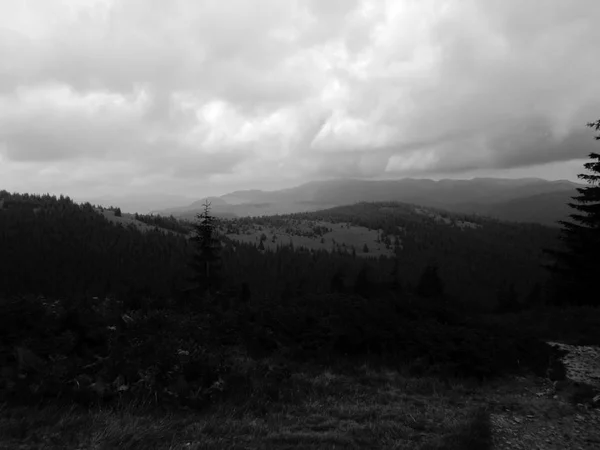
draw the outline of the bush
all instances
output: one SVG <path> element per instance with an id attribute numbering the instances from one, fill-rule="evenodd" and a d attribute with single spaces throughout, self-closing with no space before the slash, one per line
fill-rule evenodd
<path id="1" fill-rule="evenodd" d="M 327 354 L 337 357 L 370 356 L 384 359 L 391 363 L 426 361 L 426 371 L 446 376 L 471 377 L 486 379 L 529 370 L 543 376 L 550 362 L 559 358 L 557 351 L 539 340 L 529 331 L 522 331 L 498 324 L 483 324 L 476 315 L 468 315 L 443 299 L 384 298 L 367 300 L 359 296 L 328 295 L 324 296 L 310 296 L 296 300 L 285 307 L 277 305 L 257 305 L 257 311 L 268 310 L 269 314 L 260 314 L 260 324 L 250 334 L 256 338 L 255 345 L 262 335 L 262 349 L 267 355 L 276 350 L 276 345 L 286 349 L 289 357 L 304 360 Z"/>
<path id="2" fill-rule="evenodd" d="M 58 302 L 49 307 L 38 298 L 20 298 L 0 301 L 0 355 L 4 355 L 4 360 L 0 393 L 0 401 L 23 402 L 54 400 L 60 397 L 87 403 L 131 396 L 160 398 L 164 400 L 174 395 L 181 401 L 192 401 L 201 404 L 214 393 L 214 386 L 228 371 L 227 358 L 218 345 L 208 337 L 208 325 L 206 317 L 163 310 L 143 311 L 129 311 L 121 316 L 115 315 L 114 304 L 99 301 L 87 302 L 78 308 Z M 23 358 L 10 357 L 17 349 L 31 360 L 42 361 L 37 368 L 24 367 Z"/>
<path id="3" fill-rule="evenodd" d="M 259 398 L 272 398 L 286 378 L 284 370 L 269 369 L 269 378 L 240 364 L 240 355 L 249 355 L 251 359 L 278 358 L 288 362 L 323 361 L 369 358 L 390 366 L 409 365 L 416 374 L 485 379 L 529 371 L 545 377 L 546 370 L 557 365 L 560 352 L 538 339 L 540 330 L 532 326 L 520 328 L 514 324 L 532 319 L 528 316 L 494 316 L 468 315 L 448 299 L 382 296 L 368 300 L 356 295 L 331 294 L 306 296 L 283 303 L 257 299 L 249 305 L 225 311 L 213 306 L 206 313 L 149 308 L 122 312 L 123 304 L 112 300 L 86 300 L 77 305 L 58 301 L 53 302 L 31 297 L 0 301 L 0 357 L 4 368 L 0 375 L 0 401 L 28 402 L 63 398 L 85 403 L 132 399 L 150 399 L 154 402 L 200 408 L 228 395 L 240 396 L 244 386 L 258 382 L 250 391 L 263 392 Z M 584 312 L 572 312 L 571 318 L 580 318 Z"/>

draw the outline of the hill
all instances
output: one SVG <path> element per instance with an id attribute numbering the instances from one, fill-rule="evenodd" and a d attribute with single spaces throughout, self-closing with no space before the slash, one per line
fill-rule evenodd
<path id="1" fill-rule="evenodd" d="M 108 209 L 101 207 L 96 207 L 95 211 L 106 219 L 112 223 L 126 227 L 132 226 L 143 232 L 154 231 L 163 231 L 182 234 L 188 234 L 192 229 L 179 220 L 172 218 L 161 216 L 133 214 L 129 213 L 118 213 L 116 208 L 112 209 Z"/>
<path id="2" fill-rule="evenodd" d="M 565 200 L 576 194 L 575 188 L 580 185 L 565 180 L 549 181 L 535 178 L 517 179 L 476 178 L 471 180 L 445 180 L 409 179 L 376 181 L 353 179 L 309 182 L 293 188 L 274 191 L 249 190 L 231 192 L 220 197 L 225 203 L 217 204 L 214 211 L 216 215 L 234 217 L 269 215 L 313 211 L 365 201 L 396 201 L 440 208 L 452 211 L 492 216 L 500 219 L 521 222 L 535 222 L 553 226 L 568 213 Z M 200 209 L 192 203 L 188 206 L 159 211 L 158 214 L 170 214 L 190 218 Z"/>
<path id="3" fill-rule="evenodd" d="M 146 193 L 142 194 L 114 195 L 105 195 L 97 197 L 83 198 L 73 198 L 77 201 L 84 203 L 86 202 L 106 208 L 109 208 L 114 205 L 118 205 L 123 212 L 145 214 L 151 213 L 154 210 L 161 210 L 177 206 L 182 206 L 188 204 L 194 200 L 194 199 L 187 196 L 173 195 L 161 193 Z"/>
<path id="4" fill-rule="evenodd" d="M 90 295 L 103 298 L 111 294 L 136 300 L 151 292 L 154 296 L 163 298 L 173 295 L 175 286 L 185 285 L 186 260 L 190 255 L 184 230 L 168 226 L 170 222 L 169 218 L 159 218 L 167 227 L 160 227 L 143 217 L 120 217 L 115 215 L 116 208 L 111 211 L 88 204 L 77 204 L 68 197 L 42 196 L 23 194 L 12 194 L 0 190 L 3 206 L 0 211 L 0 271 L 3 275 L 3 282 L 0 286 L 0 294 L 19 294 L 52 295 L 74 298 Z"/>
<path id="5" fill-rule="evenodd" d="M 277 298 L 309 292 L 331 292 L 333 279 L 340 274 L 343 288 L 351 291 L 366 263 L 370 283 L 382 286 L 398 278 L 407 287 L 415 287 L 428 264 L 435 263 L 450 295 L 490 308 L 506 285 L 512 282 L 522 300 L 539 283 L 544 284 L 546 274 L 540 266 L 542 262 L 541 250 L 554 244 L 558 230 L 532 224 L 510 224 L 486 218 L 453 213 L 431 207 L 397 202 L 374 202 L 342 206 L 320 211 L 263 217 L 222 219 L 219 227 L 223 246 L 224 277 L 234 281 L 237 287 L 245 283 L 257 294 Z M 78 205 L 70 200 L 51 197 L 4 195 L 12 207 L 3 211 L 2 225 L 13 238 L 5 243 L 2 262 L 9 273 L 14 273 L 14 255 L 25 258 L 21 265 L 31 268 L 27 271 L 27 285 L 45 293 L 51 285 L 65 296 L 78 287 L 55 285 L 60 271 L 66 271 L 76 278 L 96 278 L 93 284 L 99 295 L 105 295 L 110 289 L 135 283 L 138 290 L 148 289 L 157 281 L 164 296 L 176 296 L 185 286 L 184 278 L 192 249 L 186 243 L 192 224 L 172 217 L 134 215 L 116 216 L 113 210 L 98 210 L 87 204 Z M 136 260 L 145 254 L 146 265 L 160 267 L 170 261 L 165 273 L 179 272 L 177 284 L 165 277 L 148 280 L 136 266 Z M 64 243 L 69 243 L 71 257 L 66 257 Z M 92 270 L 104 260 L 108 268 Z M 152 241 L 156 241 L 153 247 L 143 247 Z M 138 245 L 137 253 L 128 250 Z M 89 257 L 95 262 L 83 264 Z M 31 208 L 15 206 L 31 204 Z"/>
<path id="6" fill-rule="evenodd" d="M 438 265 L 442 279 L 450 294 L 483 306 L 492 306 L 507 283 L 513 283 L 522 301 L 537 285 L 546 282 L 546 274 L 541 265 L 543 261 L 542 248 L 554 245 L 558 230 L 536 224 L 511 224 L 488 218 L 448 212 L 435 208 L 396 202 L 365 202 L 313 212 L 229 220 L 220 225 L 224 235 L 235 241 L 264 247 L 266 251 L 276 251 L 282 247 L 291 246 L 297 252 L 325 251 L 350 257 L 354 264 L 344 275 L 345 284 L 351 286 L 361 266 L 360 261 L 367 261 L 372 267 L 373 282 L 380 283 L 389 280 L 389 274 L 396 270 L 404 283 L 415 286 L 425 267 L 432 262 Z"/>
<path id="7" fill-rule="evenodd" d="M 518 222 L 534 222 L 554 227 L 558 226 L 557 222 L 568 218 L 572 211 L 568 204 L 572 199 L 576 192 L 570 190 L 543 193 L 511 199 L 506 201 L 494 202 L 488 204 L 480 203 L 468 203 L 455 205 L 454 210 L 469 213 L 483 215 L 496 218 L 507 221 Z"/>

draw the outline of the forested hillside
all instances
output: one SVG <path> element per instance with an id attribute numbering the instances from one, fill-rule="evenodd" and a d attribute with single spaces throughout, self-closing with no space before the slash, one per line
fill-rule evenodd
<path id="1" fill-rule="evenodd" d="M 540 268 L 542 247 L 556 243 L 556 231 L 542 226 L 509 224 L 400 203 L 361 203 L 312 213 L 227 220 L 210 216 L 209 205 L 195 223 L 159 216 L 131 216 L 122 221 L 117 207 L 109 214 L 90 204 L 77 204 L 67 197 L 1 193 L 0 204 L 0 401 L 14 405 L 65 402 L 83 405 L 140 403 L 151 407 L 205 409 L 221 401 L 255 410 L 281 402 L 293 402 L 298 388 L 293 374 L 311 367 L 354 367 L 359 361 L 405 368 L 412 377 L 434 377 L 439 380 L 472 379 L 481 383 L 510 374 L 552 374 L 553 379 L 565 378 L 559 351 L 545 344 L 542 339 L 597 339 L 597 316 L 590 310 L 562 311 L 544 310 L 544 274 Z"/>
<path id="2" fill-rule="evenodd" d="M 41 196 L 12 194 L 0 190 L 0 197 L 5 201 L 0 213 L 0 270 L 3 280 L 1 289 L 3 293 L 25 293 L 72 297 L 85 296 L 105 297 L 110 294 L 135 298 L 142 296 L 169 297 L 184 281 L 188 252 L 187 237 L 153 228 L 147 231 L 140 231 L 135 225 L 125 226 L 114 224 L 90 204 L 76 204 L 68 197 Z"/>
<path id="3" fill-rule="evenodd" d="M 339 271 L 346 285 L 351 287 L 364 264 L 372 268 L 369 278 L 376 284 L 398 282 L 408 286 L 416 286 L 426 267 L 433 264 L 437 267 L 447 293 L 462 300 L 489 307 L 513 284 L 520 301 L 527 301 L 547 280 L 547 275 L 542 266 L 544 260 L 542 249 L 555 243 L 558 233 L 556 229 L 534 224 L 510 224 L 490 219 L 458 214 L 407 204 L 391 202 L 375 202 L 344 206 L 316 212 L 228 220 L 223 223 L 221 229 L 225 235 L 242 242 L 249 242 L 278 254 L 291 246 L 295 247 L 299 265 L 293 272 L 303 274 L 301 259 L 316 259 L 303 257 L 301 251 L 319 255 L 323 250 L 332 253 L 323 268 L 314 271 L 312 276 L 306 275 L 307 282 L 321 291 L 326 290 L 328 278 Z"/>
<path id="4" fill-rule="evenodd" d="M 493 306 L 506 289 L 513 284 L 519 300 L 526 301 L 535 288 L 547 280 L 542 266 L 542 248 L 552 245 L 558 233 L 553 229 L 533 224 L 511 224 L 396 203 L 362 203 L 318 212 L 256 218 L 245 218 L 220 221 L 223 273 L 226 289 L 239 290 L 245 283 L 254 294 L 274 298 L 310 293 L 353 292 L 360 275 L 369 286 L 387 286 L 397 283 L 407 289 L 416 287 L 427 266 L 435 265 L 447 293 L 458 299 L 487 307 Z M 38 294 L 71 296 L 86 295 L 102 297 L 112 294 L 131 299 L 149 296 L 164 298 L 177 296 L 188 288 L 190 247 L 186 233 L 190 232 L 190 224 L 170 217 L 135 215 L 136 219 L 154 227 L 142 232 L 136 227 L 111 223 L 90 204 L 77 205 L 67 197 L 13 195 L 3 192 L 5 207 L 0 211 L 1 243 L 0 266 L 5 277 L 2 290 L 7 293 L 28 292 Z M 240 235 L 251 235 L 245 242 L 240 242 Z M 311 245 L 301 246 L 300 236 Z M 353 229 L 362 230 L 362 234 L 352 234 Z"/>

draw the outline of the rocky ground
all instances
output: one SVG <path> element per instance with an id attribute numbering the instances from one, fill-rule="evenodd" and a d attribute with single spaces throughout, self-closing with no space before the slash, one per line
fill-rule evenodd
<path id="1" fill-rule="evenodd" d="M 570 345 L 562 343 L 552 342 L 548 342 L 548 344 L 558 347 L 559 349 L 567 351 L 569 353 L 562 359 L 567 369 L 567 378 L 574 382 L 586 384 L 591 386 L 600 391 L 600 347 L 596 346 L 582 346 Z"/>
<path id="2" fill-rule="evenodd" d="M 551 381 L 547 379 L 516 378 L 514 382 L 498 387 L 495 392 L 489 393 L 485 400 L 491 409 L 490 416 L 493 446 L 493 450 L 524 449 L 550 450 L 557 449 L 600 449 L 600 348 L 596 346 L 576 346 L 553 342 L 548 343 L 569 352 L 563 359 L 567 370 L 566 380 Z"/>

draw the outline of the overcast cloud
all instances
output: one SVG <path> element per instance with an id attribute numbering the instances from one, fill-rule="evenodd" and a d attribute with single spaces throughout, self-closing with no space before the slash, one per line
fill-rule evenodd
<path id="1" fill-rule="evenodd" d="M 599 0 L 371 0 L 54 0 L 0 1 L 0 188 L 24 192 L 63 192 L 73 196 L 157 192 L 197 196 L 221 194 L 236 189 L 288 187 L 309 180 L 336 177 L 468 177 L 473 174 L 574 178 L 588 152 L 599 150 L 586 123 L 600 117 Z"/>

